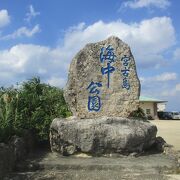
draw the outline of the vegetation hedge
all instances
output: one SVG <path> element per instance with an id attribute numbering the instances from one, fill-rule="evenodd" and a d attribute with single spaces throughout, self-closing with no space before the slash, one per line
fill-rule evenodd
<path id="1" fill-rule="evenodd" d="M 1 87 L 0 92 L 0 142 L 4 142 L 8 141 L 11 136 L 16 134 L 17 135 L 23 135 L 24 130 L 28 130 L 34 133 L 38 140 L 41 141 L 48 140 L 49 132 L 49 128 L 51 123 L 53 119 L 57 117 L 61 117 L 65 118 L 71 115 L 71 113 L 68 108 L 63 96 L 63 90 L 59 88 L 51 86 L 47 84 L 41 83 L 40 78 L 35 77 L 23 83 L 20 87 L 16 88 L 12 87 L 6 88 Z"/>

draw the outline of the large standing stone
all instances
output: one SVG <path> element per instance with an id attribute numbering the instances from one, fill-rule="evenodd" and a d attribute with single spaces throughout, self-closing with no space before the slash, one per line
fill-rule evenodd
<path id="1" fill-rule="evenodd" d="M 65 91 L 65 99 L 69 106 L 74 116 L 67 119 L 54 119 L 50 128 L 50 141 L 52 151 L 56 151 L 64 155 L 68 155 L 80 152 L 89 153 L 93 155 L 100 155 L 106 153 L 123 153 L 140 152 L 151 147 L 155 142 L 157 130 L 156 126 L 152 125 L 151 123 L 136 119 L 130 119 L 126 118 L 134 111 L 137 110 L 139 104 L 140 84 L 139 80 L 137 76 L 135 62 L 129 46 L 116 37 L 111 37 L 106 40 L 96 43 L 88 44 L 75 56 L 70 66 L 68 81 Z"/>
<path id="2" fill-rule="evenodd" d="M 112 36 L 106 40 L 96 43 L 87 44 L 74 58 L 70 66 L 68 80 L 65 91 L 65 99 L 69 106 L 74 116 L 81 118 L 95 118 L 104 116 L 115 117 L 127 117 L 132 111 L 136 110 L 138 106 L 138 102 L 140 91 L 140 83 L 136 71 L 136 67 L 134 59 L 129 46 L 122 41 L 118 38 Z"/>

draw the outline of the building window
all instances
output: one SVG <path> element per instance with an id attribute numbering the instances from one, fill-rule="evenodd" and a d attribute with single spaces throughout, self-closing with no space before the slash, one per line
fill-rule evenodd
<path id="1" fill-rule="evenodd" d="M 151 114 L 151 110 L 150 109 L 146 109 L 146 113 L 147 115 Z"/>

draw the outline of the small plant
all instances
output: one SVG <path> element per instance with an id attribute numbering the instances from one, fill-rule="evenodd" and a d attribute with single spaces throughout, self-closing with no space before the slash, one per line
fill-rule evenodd
<path id="1" fill-rule="evenodd" d="M 154 118 L 150 115 L 148 115 L 147 118 L 149 120 L 154 120 Z"/>
<path id="2" fill-rule="evenodd" d="M 145 114 L 143 109 L 139 107 L 138 109 L 130 113 L 129 118 L 133 118 L 143 120 L 147 120 L 146 114 Z"/>

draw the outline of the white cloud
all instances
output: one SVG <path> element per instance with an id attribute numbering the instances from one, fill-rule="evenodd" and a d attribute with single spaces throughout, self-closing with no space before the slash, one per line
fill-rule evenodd
<path id="1" fill-rule="evenodd" d="M 145 78 L 143 77 L 139 77 L 140 82 L 143 82 L 141 83 L 145 82 Z"/>
<path id="2" fill-rule="evenodd" d="M 178 93 L 180 90 L 180 83 L 178 83 L 177 85 L 176 83 L 175 89 Z"/>
<path id="3" fill-rule="evenodd" d="M 4 10 L 0 10 L 0 28 L 5 26 L 9 24 L 10 22 L 10 17 L 7 10 L 3 9 Z"/>
<path id="4" fill-rule="evenodd" d="M 14 32 L 11 34 L 6 35 L 0 38 L 2 40 L 6 40 L 13 39 L 21 37 L 31 37 L 37 33 L 41 31 L 39 25 L 35 25 L 32 29 L 28 29 L 27 27 L 22 27 L 18 29 Z"/>
<path id="5" fill-rule="evenodd" d="M 178 48 L 174 51 L 173 56 L 173 58 L 176 60 L 180 60 L 180 48 Z"/>
<path id="6" fill-rule="evenodd" d="M 164 76 L 167 77 L 161 80 L 163 81 L 159 81 L 161 76 L 162 75 L 156 76 L 155 76 L 152 78 L 146 78 L 142 77 L 140 78 L 142 86 L 142 89 L 141 94 L 151 97 L 168 101 L 167 105 L 167 109 L 170 110 L 178 110 L 178 107 L 180 107 L 180 100 L 179 102 L 180 96 L 180 84 L 178 80 L 177 75 L 173 75 L 173 72 L 171 77 L 170 75 Z"/>
<path id="7" fill-rule="evenodd" d="M 150 67 L 155 66 L 162 63 L 163 59 L 162 52 L 163 52 L 170 47 L 175 44 L 175 32 L 174 28 L 172 24 L 171 18 L 167 17 L 155 17 L 155 18 L 144 20 L 138 23 L 128 24 L 121 21 L 114 21 L 107 23 L 100 21 L 88 26 L 85 25 L 85 23 L 81 23 L 77 26 L 69 29 L 65 36 L 64 43 L 64 47 L 65 51 L 72 51 L 76 52 L 86 44 L 86 43 L 99 41 L 104 39 L 112 35 L 118 36 L 121 39 L 129 44 L 134 54 L 137 61 L 142 67 L 147 66 L 145 67 Z"/>
<path id="8" fill-rule="evenodd" d="M 149 77 L 141 77 L 139 78 L 141 82 L 141 83 L 145 84 L 154 83 L 158 83 L 163 82 L 172 81 L 177 79 L 177 74 L 173 72 L 165 72 L 163 73 L 155 76 Z"/>
<path id="9" fill-rule="evenodd" d="M 176 87 L 172 87 L 163 91 L 162 92 L 162 96 L 163 96 L 167 97 L 172 96 L 170 97 L 180 95 L 180 83 L 179 83 L 174 86 Z"/>
<path id="10" fill-rule="evenodd" d="M 32 18 L 34 18 L 39 15 L 40 15 L 40 12 L 36 12 L 33 6 L 34 5 L 30 5 L 29 7 L 29 11 L 30 12 L 26 13 L 26 16 L 25 21 L 30 22 Z"/>
<path id="11" fill-rule="evenodd" d="M 169 100 L 172 107 L 172 102 L 170 97 L 174 96 L 173 97 L 178 95 L 177 91 L 180 86 L 177 86 L 176 88 L 175 84 L 176 84 L 178 79 L 178 75 L 176 73 L 172 72 L 165 72 L 163 73 L 155 76 L 149 77 L 141 77 L 139 78 L 142 86 L 142 90 L 141 94 L 148 96 L 157 97 L 155 98 Z"/>
<path id="12" fill-rule="evenodd" d="M 165 100 L 168 101 L 167 105 L 167 109 L 170 110 L 178 110 L 178 108 L 180 105 L 180 100 L 179 102 L 180 96 L 180 84 L 179 79 L 177 74 L 172 72 L 166 72 L 155 76 L 149 77 L 140 77 L 142 88 L 141 94 L 159 99 Z"/>
<path id="13" fill-rule="evenodd" d="M 170 6 L 170 4 L 169 0 L 134 0 L 132 1 L 127 1 L 123 3 L 124 8 L 125 7 L 128 7 L 134 9 L 148 7 L 154 7 L 158 8 L 165 9 L 169 6 Z"/>
<path id="14" fill-rule="evenodd" d="M 179 111 L 180 103 L 179 98 L 180 100 L 180 83 L 176 83 L 175 85 L 169 84 L 170 85 L 164 88 L 160 88 L 160 91 L 158 93 L 156 92 L 158 95 L 159 96 L 163 97 L 161 98 L 166 100 L 168 101 L 167 106 L 168 106 L 167 108 L 172 111 L 172 110 L 175 111 Z"/>
<path id="15" fill-rule="evenodd" d="M 1 83 L 14 83 L 14 81 L 19 81 L 23 78 L 24 79 L 37 75 L 42 77 L 44 81 L 51 83 L 58 86 L 62 86 L 66 80 L 67 74 L 67 70 L 71 61 L 73 57 L 86 43 L 95 42 L 103 40 L 112 35 L 118 36 L 119 38 L 128 43 L 131 47 L 137 63 L 142 67 L 144 66 L 153 67 L 158 65 L 160 61 L 163 61 L 163 57 L 161 53 L 165 51 L 175 43 L 175 37 L 174 28 L 172 24 L 171 19 L 167 17 L 157 17 L 150 19 L 144 20 L 138 23 L 127 24 L 121 21 L 114 21 L 107 23 L 100 21 L 88 26 L 85 25 L 85 23 L 80 23 L 79 25 L 69 28 L 65 34 L 62 45 L 52 49 L 49 47 L 30 44 L 21 44 L 14 46 L 7 50 L 0 51 L 0 77 Z M 34 33 L 23 33 L 27 36 L 30 36 Z M 167 74 L 165 79 L 171 78 Z"/>
<path id="16" fill-rule="evenodd" d="M 156 81 L 167 81 L 176 80 L 177 78 L 177 74 L 175 73 L 170 73 L 166 72 L 160 75 L 155 76 L 154 79 Z"/>
<path id="17" fill-rule="evenodd" d="M 39 76 L 43 78 L 43 80 L 53 85 L 60 86 L 64 85 L 66 80 L 67 69 L 67 65 L 62 58 L 65 57 L 61 51 L 61 50 L 52 49 L 48 47 L 30 44 L 19 44 L 7 50 L 0 51 L 0 75 L 1 85 L 9 85 L 16 82 L 20 82 L 20 81 L 25 79 L 30 78 L 33 76 Z M 59 82 L 58 80 L 59 77 Z"/>
<path id="18" fill-rule="evenodd" d="M 64 87 L 66 83 L 66 79 L 65 78 L 57 77 L 53 77 L 49 78 L 46 82 L 51 85 L 53 86 Z"/>

